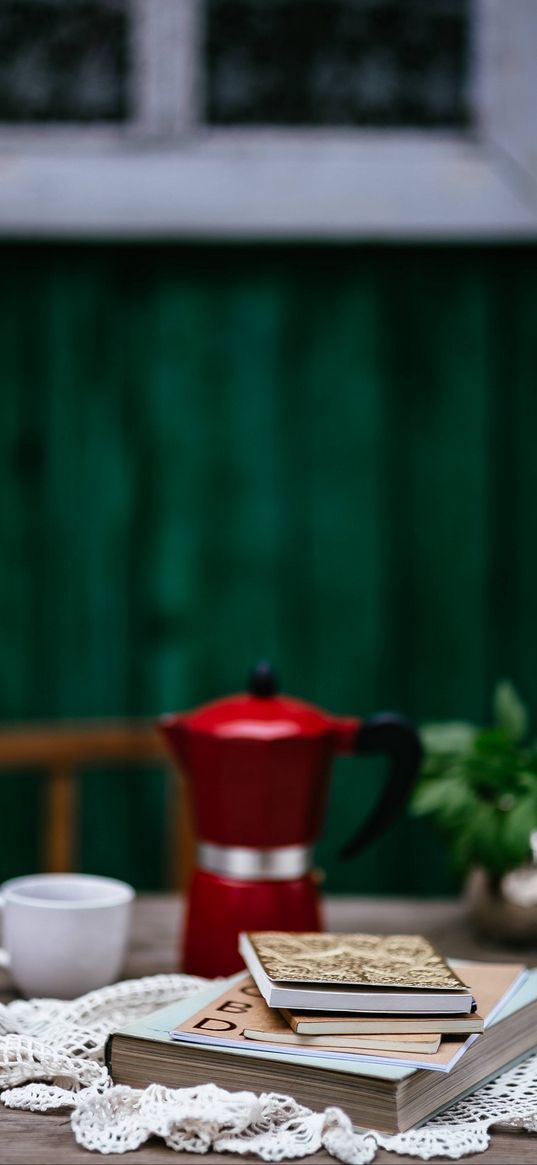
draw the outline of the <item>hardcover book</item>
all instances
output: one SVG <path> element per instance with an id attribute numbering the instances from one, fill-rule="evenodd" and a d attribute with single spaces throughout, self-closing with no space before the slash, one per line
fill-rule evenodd
<path id="1" fill-rule="evenodd" d="M 395 935 L 294 933 L 265 931 L 242 933 L 239 939 L 239 949 L 249 970 L 268 1005 L 283 1008 L 407 1014 L 467 1014 L 475 1009 L 472 993 L 427 939 L 420 935 Z"/>
<path id="2" fill-rule="evenodd" d="M 271 1090 L 292 1095 L 298 1102 L 321 1112 L 329 1105 L 341 1105 L 356 1126 L 396 1133 L 420 1123 L 533 1051 L 537 1046 L 537 969 L 528 975 L 449 1073 L 407 1068 L 399 1064 L 381 1065 L 352 1058 L 337 1060 L 337 1064 L 320 1058 L 317 1052 L 304 1057 L 297 1056 L 293 1050 L 261 1051 L 254 1044 L 230 1048 L 173 1042 L 168 1033 L 222 994 L 222 981 L 191 998 L 157 1011 L 109 1037 L 106 1048 L 106 1061 L 115 1082 L 142 1088 L 153 1081 L 174 1088 L 190 1087 L 210 1081 L 226 1089 Z M 228 980 L 230 988 L 240 979 L 240 975 Z"/>

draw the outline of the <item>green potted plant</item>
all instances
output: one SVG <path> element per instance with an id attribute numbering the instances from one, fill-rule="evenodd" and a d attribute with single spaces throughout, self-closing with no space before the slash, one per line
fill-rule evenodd
<path id="1" fill-rule="evenodd" d="M 472 915 L 479 928 L 497 938 L 526 940 L 537 935 L 537 744 L 528 741 L 528 713 L 510 681 L 503 680 L 496 685 L 493 704 L 495 717 L 492 726 L 483 728 L 464 722 L 433 723 L 424 725 L 421 730 L 425 758 L 411 804 L 413 814 L 430 817 L 448 839 L 456 868 L 467 878 L 467 897 Z"/>

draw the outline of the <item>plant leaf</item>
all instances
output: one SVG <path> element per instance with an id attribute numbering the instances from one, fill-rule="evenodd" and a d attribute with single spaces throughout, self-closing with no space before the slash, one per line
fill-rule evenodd
<path id="1" fill-rule="evenodd" d="M 523 863 L 529 861 L 531 855 L 530 834 L 537 823 L 535 798 L 530 795 L 526 795 L 505 814 L 505 822 L 500 830 L 502 861 L 506 871 Z"/>
<path id="2" fill-rule="evenodd" d="M 477 864 L 485 867 L 490 873 L 501 876 L 509 869 L 528 861 L 530 854 L 530 833 L 537 828 L 537 742 L 525 746 L 519 742 L 528 734 L 528 715 L 511 682 L 505 679 L 496 685 L 494 700 L 495 724 L 484 729 L 465 722 L 431 723 L 422 726 L 421 736 L 425 754 L 420 776 L 411 803 L 413 813 L 430 817 L 450 840 L 453 858 L 461 871 Z"/>
<path id="3" fill-rule="evenodd" d="M 510 680 L 504 679 L 497 683 L 494 691 L 493 704 L 496 724 L 505 731 L 512 741 L 521 741 L 528 734 L 529 719 L 527 709 L 518 695 L 514 686 Z"/>
<path id="4" fill-rule="evenodd" d="M 425 752 L 428 757 L 438 755 L 460 754 L 468 751 L 472 745 L 477 729 L 471 723 L 454 721 L 441 723 L 434 722 L 423 725 L 420 729 L 420 735 Z"/>

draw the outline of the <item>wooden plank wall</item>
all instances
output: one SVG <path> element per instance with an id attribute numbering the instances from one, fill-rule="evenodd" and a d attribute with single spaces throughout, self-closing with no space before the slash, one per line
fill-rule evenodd
<path id="1" fill-rule="evenodd" d="M 268 654 L 279 667 L 286 689 L 341 712 L 368 714 L 382 708 L 399 708 L 415 718 L 484 717 L 495 677 L 510 674 L 536 709 L 537 553 L 537 250 L 533 248 L 54 246 L 12 245 L 0 253 L 0 717 L 4 719 L 153 715 L 240 688 L 253 659 Z M 332 890 L 436 893 L 453 885 L 444 852 L 426 826 L 402 821 L 366 855 L 345 866 L 337 861 L 337 847 L 370 803 L 382 771 L 377 764 L 342 761 L 336 766 L 326 835 L 319 854 Z M 83 776 L 82 868 L 121 875 L 146 888 L 163 883 L 164 777 L 156 771 Z M 0 878 L 35 868 L 39 860 L 40 786 L 35 775 L 2 779 Z"/>

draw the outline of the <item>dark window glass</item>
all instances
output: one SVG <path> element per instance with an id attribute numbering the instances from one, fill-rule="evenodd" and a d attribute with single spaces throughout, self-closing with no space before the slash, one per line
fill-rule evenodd
<path id="1" fill-rule="evenodd" d="M 121 121 L 127 116 L 127 18 L 125 0 L 0 0 L 0 122 L 84 122 Z"/>
<path id="2" fill-rule="evenodd" d="M 205 55 L 207 81 L 206 120 L 217 125 L 337 125 L 442 127 L 467 125 L 469 118 L 466 80 L 469 45 L 469 0 L 207 0 Z"/>

